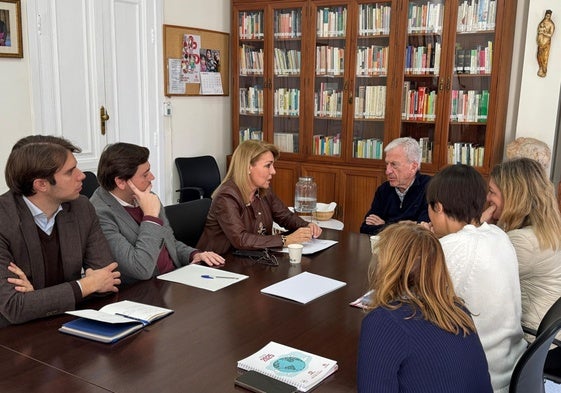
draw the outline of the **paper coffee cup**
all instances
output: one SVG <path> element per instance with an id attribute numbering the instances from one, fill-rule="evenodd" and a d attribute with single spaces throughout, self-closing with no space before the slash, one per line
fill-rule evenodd
<path id="1" fill-rule="evenodd" d="M 375 253 L 375 249 L 378 241 L 379 240 L 379 236 L 377 235 L 374 235 L 370 236 L 370 241 L 371 251 L 373 255 Z"/>
<path id="2" fill-rule="evenodd" d="M 289 247 L 288 248 L 290 263 L 294 264 L 298 264 L 301 263 L 302 253 L 303 249 L 303 245 L 301 244 L 291 244 L 287 246 Z"/>

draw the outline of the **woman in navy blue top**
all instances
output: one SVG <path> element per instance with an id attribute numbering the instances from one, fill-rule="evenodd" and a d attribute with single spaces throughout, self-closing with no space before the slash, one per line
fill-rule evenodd
<path id="1" fill-rule="evenodd" d="M 388 226 L 381 234 L 377 245 L 377 259 L 372 262 L 369 275 L 370 289 L 374 290 L 368 303 L 369 314 L 363 319 L 359 345 L 357 379 L 359 392 L 408 392 L 416 393 L 425 392 L 484 393 L 492 391 L 486 358 L 472 319 L 463 305 L 463 301 L 455 295 L 440 243 L 433 233 L 413 223 L 404 222 Z"/>

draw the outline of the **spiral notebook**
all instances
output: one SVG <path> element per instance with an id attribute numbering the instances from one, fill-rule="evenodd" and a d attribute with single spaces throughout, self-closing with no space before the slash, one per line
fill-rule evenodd
<path id="1" fill-rule="evenodd" d="M 242 369 L 251 371 L 255 371 L 293 386 L 302 392 L 306 392 L 314 387 L 338 369 L 337 362 L 333 360 L 299 350 L 271 341 L 267 345 L 257 352 L 239 361 L 237 366 Z"/>

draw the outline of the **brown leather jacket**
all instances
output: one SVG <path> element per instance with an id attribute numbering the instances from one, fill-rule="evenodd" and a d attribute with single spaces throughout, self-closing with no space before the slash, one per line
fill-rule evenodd
<path id="1" fill-rule="evenodd" d="M 290 211 L 287 207 L 270 189 L 262 196 L 256 196 L 251 204 L 246 205 L 238 187 L 230 180 L 220 186 L 219 190 L 213 199 L 203 233 L 197 245 L 197 249 L 212 251 L 221 254 L 227 253 L 231 248 L 240 249 L 258 249 L 282 247 L 282 239 L 280 235 L 272 235 L 272 229 L 273 221 L 291 232 L 301 227 L 306 227 L 308 223 Z"/>

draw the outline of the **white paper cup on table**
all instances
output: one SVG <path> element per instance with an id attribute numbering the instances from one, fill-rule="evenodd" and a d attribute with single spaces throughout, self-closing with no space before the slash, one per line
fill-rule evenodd
<path id="1" fill-rule="evenodd" d="M 290 263 L 294 264 L 298 264 L 301 263 L 302 253 L 303 249 L 303 245 L 301 244 L 290 244 L 289 243 L 288 248 Z"/>
<path id="2" fill-rule="evenodd" d="M 370 241 L 371 251 L 373 255 L 375 253 L 375 249 L 377 244 L 379 240 L 379 236 L 377 235 L 374 235 L 370 236 Z"/>

